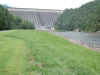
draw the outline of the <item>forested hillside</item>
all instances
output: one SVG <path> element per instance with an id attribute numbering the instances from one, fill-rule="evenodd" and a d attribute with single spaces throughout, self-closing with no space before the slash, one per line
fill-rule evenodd
<path id="1" fill-rule="evenodd" d="M 66 9 L 60 17 L 57 22 L 55 26 L 57 28 L 55 29 L 66 30 L 70 31 L 78 29 L 80 31 L 86 31 L 91 32 L 100 31 L 100 0 L 97 0 L 93 1 L 84 5 L 79 8 L 73 9 Z"/>
<path id="2" fill-rule="evenodd" d="M 0 5 L 0 30 L 4 30 L 13 29 L 34 29 L 34 24 L 33 26 L 30 22 L 26 21 L 22 22 L 24 21 L 19 18 L 20 17 L 14 16 L 11 14 L 9 12 L 4 6 Z"/>

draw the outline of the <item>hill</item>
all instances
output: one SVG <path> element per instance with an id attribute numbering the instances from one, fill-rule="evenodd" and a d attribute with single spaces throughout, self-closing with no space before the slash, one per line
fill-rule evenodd
<path id="1" fill-rule="evenodd" d="M 36 31 L 30 30 L 15 30 L 11 31 L 5 32 L 0 32 L 0 75 L 99 75 L 100 73 L 100 53 L 93 51 L 78 45 L 74 44 L 71 43 L 63 38 L 53 35 L 47 32 Z"/>
<path id="2" fill-rule="evenodd" d="M 79 29 L 79 31 L 83 31 L 92 32 L 100 31 L 100 0 L 96 0 L 91 2 L 90 2 L 84 5 L 79 8 L 73 9 L 66 9 L 63 14 L 62 14 L 58 20 L 58 22 L 57 22 L 55 27 L 57 28 L 55 29 L 66 30 L 70 31 L 74 30 Z"/>

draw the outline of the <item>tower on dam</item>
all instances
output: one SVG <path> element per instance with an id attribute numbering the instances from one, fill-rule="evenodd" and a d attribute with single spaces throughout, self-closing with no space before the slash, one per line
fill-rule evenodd
<path id="1" fill-rule="evenodd" d="M 57 19 L 60 15 L 60 13 L 61 15 L 63 11 L 62 10 L 58 10 L 44 9 L 39 9 L 25 8 L 8 8 L 8 11 L 11 11 L 9 12 L 15 16 L 18 16 L 24 20 L 22 21 L 26 20 L 29 21 L 33 24 L 34 24 L 36 29 L 43 30 L 49 30 L 54 29 L 54 24 L 56 23 Z"/>

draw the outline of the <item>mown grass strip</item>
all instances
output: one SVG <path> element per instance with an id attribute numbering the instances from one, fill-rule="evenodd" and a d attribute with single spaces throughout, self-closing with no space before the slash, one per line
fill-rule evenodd
<path id="1" fill-rule="evenodd" d="M 46 32 L 37 31 L 31 30 L 18 30 L 20 31 L 15 30 L 5 36 L 10 38 L 17 39 L 13 42 L 18 42 L 18 46 L 17 43 L 15 47 L 14 45 L 15 49 L 17 45 L 18 53 L 17 51 L 14 52 L 16 56 L 12 57 L 8 57 L 10 58 L 9 62 L 6 62 L 11 65 L 14 64 L 16 64 L 16 62 L 14 63 L 10 63 L 18 57 L 22 59 L 23 59 L 24 53 L 23 55 L 23 51 L 26 51 L 27 51 L 27 50 L 23 50 L 19 52 L 20 48 L 19 44 L 22 40 L 22 48 L 20 49 L 24 49 L 23 45 L 28 50 L 28 58 L 25 57 L 25 59 L 23 61 L 26 61 L 29 64 L 25 65 L 25 63 L 23 62 L 23 63 L 25 66 L 23 68 L 26 68 L 26 66 L 29 66 L 29 67 L 26 71 L 30 73 L 26 75 L 99 75 L 100 73 L 100 53 L 95 51 L 93 51 L 84 47 L 74 44 L 66 40 L 64 40 L 64 38 L 59 37 Z M 23 72 L 25 73 L 25 71 L 21 70 L 20 73 Z M 19 70 L 17 70 L 16 73 L 20 71 Z M 23 60 L 19 60 L 21 63 L 22 61 Z M 22 64 L 17 64 L 20 65 Z M 19 40 L 19 42 L 17 41 Z M 12 50 L 11 52 L 13 52 Z M 20 56 L 17 56 L 18 55 Z M 26 60 L 27 59 L 29 60 Z"/>
<path id="2" fill-rule="evenodd" d="M 7 37 L 7 36 L 3 34 L 3 36 L 1 33 L 0 39 L 3 39 L 1 40 L 0 41 L 0 75 L 26 75 L 27 73 L 27 64 L 28 66 L 26 54 L 27 50 L 27 46 L 26 48 L 24 41 L 23 43 L 23 40 L 13 38 L 9 37 Z"/>

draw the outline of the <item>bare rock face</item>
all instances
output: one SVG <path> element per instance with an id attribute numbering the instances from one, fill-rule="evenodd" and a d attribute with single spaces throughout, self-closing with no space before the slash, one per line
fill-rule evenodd
<path id="1" fill-rule="evenodd" d="M 54 29 L 54 24 L 56 23 L 57 19 L 63 11 L 62 10 L 58 10 L 44 9 L 39 9 L 25 8 L 8 8 L 8 9 L 14 16 L 18 16 L 24 20 L 24 21 L 27 20 L 34 24 L 36 29 L 43 30 L 49 30 L 50 28 L 50 30 Z"/>

